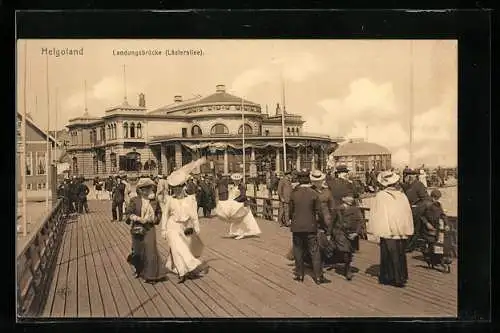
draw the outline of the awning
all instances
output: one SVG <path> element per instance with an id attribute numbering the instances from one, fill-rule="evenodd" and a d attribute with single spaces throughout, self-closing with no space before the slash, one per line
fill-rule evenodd
<path id="1" fill-rule="evenodd" d="M 240 143 L 219 142 L 205 143 L 196 144 L 183 142 L 182 145 L 192 150 L 204 149 L 207 148 L 211 150 L 224 150 L 228 147 L 234 149 L 242 149 L 243 145 Z M 264 142 L 262 143 L 245 143 L 245 148 L 256 148 L 260 149 L 269 147 L 282 148 L 283 144 L 280 142 Z M 327 145 L 319 143 L 299 142 L 297 143 L 286 143 L 287 147 L 295 148 L 302 147 L 308 147 L 319 148 L 327 146 Z"/>

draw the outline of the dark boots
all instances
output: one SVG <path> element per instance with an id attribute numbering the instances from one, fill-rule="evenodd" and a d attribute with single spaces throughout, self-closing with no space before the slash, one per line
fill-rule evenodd
<path id="1" fill-rule="evenodd" d="M 348 281 L 352 280 L 353 275 L 351 270 L 352 254 L 350 253 L 345 253 L 344 258 L 345 267 L 344 268 L 344 274 L 346 278 Z"/>

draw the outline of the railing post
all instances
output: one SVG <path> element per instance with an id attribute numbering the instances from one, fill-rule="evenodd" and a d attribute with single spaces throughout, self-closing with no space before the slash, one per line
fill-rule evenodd
<path id="1" fill-rule="evenodd" d="M 57 166 L 54 164 L 52 164 L 50 168 L 50 181 L 52 196 L 52 206 L 56 206 L 55 205 L 57 202 Z"/>

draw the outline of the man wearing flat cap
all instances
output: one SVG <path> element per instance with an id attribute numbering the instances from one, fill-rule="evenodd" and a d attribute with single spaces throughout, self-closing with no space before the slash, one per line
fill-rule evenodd
<path id="1" fill-rule="evenodd" d="M 301 282 L 304 280 L 304 256 L 306 251 L 308 251 L 312 262 L 315 284 L 330 282 L 323 277 L 321 258 L 317 233 L 318 231 L 318 224 L 317 217 L 321 210 L 321 203 L 317 192 L 311 187 L 309 173 L 306 169 L 297 174 L 299 184 L 292 192 L 290 196 L 290 213 L 291 223 L 290 228 L 292 232 L 293 246 L 293 253 L 295 261 L 295 275 L 294 280 Z"/>
<path id="2" fill-rule="evenodd" d="M 278 214 L 278 221 L 281 226 L 288 226 L 289 220 L 289 205 L 290 197 L 293 187 L 291 181 L 291 172 L 287 171 L 283 177 L 280 180 L 278 184 L 277 190 L 280 201 L 279 209 Z"/>

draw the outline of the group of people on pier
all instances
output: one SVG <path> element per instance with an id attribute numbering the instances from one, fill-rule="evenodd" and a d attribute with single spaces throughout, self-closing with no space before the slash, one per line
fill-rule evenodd
<path id="1" fill-rule="evenodd" d="M 343 265 L 343 274 L 347 280 L 353 279 L 352 264 L 354 255 L 359 249 L 360 237 L 370 234 L 379 240 L 380 254 L 379 283 L 404 287 L 408 280 L 406 253 L 420 249 L 428 262 L 440 261 L 449 263 L 449 247 L 443 237 L 447 230 L 447 219 L 439 200 L 441 193 L 436 189 L 429 193 L 419 177 L 421 172 L 405 168 L 402 176 L 392 170 L 378 172 L 372 184 L 376 189 L 374 200 L 370 207 L 370 220 L 367 224 L 360 196 L 365 191 L 348 177 L 350 170 L 341 164 L 330 173 L 324 173 L 319 170 L 306 170 L 286 172 L 280 177 L 268 180 L 268 189 L 271 195 L 275 191 L 279 198 L 278 221 L 282 227 L 290 227 L 292 248 L 285 256 L 295 262 L 293 280 L 304 282 L 305 265 L 311 265 L 315 284 L 329 283 L 324 274 L 324 268 L 330 269 L 339 264 Z M 204 246 L 200 237 L 199 208 L 203 209 L 203 217 L 212 217 L 212 212 L 228 225 L 228 236 L 236 240 L 259 235 L 261 231 L 251 208 L 255 203 L 247 198 L 247 189 L 241 174 L 233 173 L 229 179 L 219 174 L 215 176 L 201 176 L 195 172 L 205 160 L 200 159 L 175 170 L 168 176 L 161 175 L 139 178 L 134 191 L 123 171 L 103 181 L 96 179 L 93 184 L 102 192 L 95 196 L 102 198 L 107 191 L 111 202 L 112 222 L 123 221 L 130 225 L 131 241 L 131 252 L 127 259 L 134 268 L 136 276 L 151 284 L 166 279 L 168 271 L 178 275 L 180 283 L 207 274 L 209 269 L 207 263 L 200 260 Z M 65 199 L 66 211 L 88 211 L 86 200 L 89 190 L 82 180 L 75 177 L 61 186 L 60 190 Z M 156 242 L 164 242 L 168 249 L 165 259 L 160 255 Z M 161 230 L 161 239 L 156 239 L 156 228 Z"/>
<path id="2" fill-rule="evenodd" d="M 65 215 L 78 214 L 89 213 L 89 209 L 87 199 L 87 197 L 90 191 L 88 187 L 85 183 L 85 179 L 82 177 L 73 176 L 73 178 L 69 178 L 65 179 L 62 183 L 60 183 L 57 189 L 57 197 L 63 199 L 63 207 Z"/>
<path id="3" fill-rule="evenodd" d="M 204 245 L 200 238 L 199 207 L 203 208 L 205 217 L 209 217 L 213 208 L 217 216 L 229 224 L 228 236 L 236 240 L 259 235 L 261 231 L 252 212 L 246 205 L 246 189 L 242 182 L 242 174 L 231 174 L 232 186 L 219 175 L 216 182 L 209 178 L 193 180 L 193 173 L 205 160 L 201 159 L 179 168 L 166 177 L 161 176 L 140 178 L 135 187 L 135 196 L 130 189 L 125 172 L 115 175 L 112 187 L 112 207 L 113 221 L 122 220 L 130 226 L 132 249 L 127 261 L 134 267 L 136 276 L 151 284 L 166 279 L 168 271 L 178 275 L 180 284 L 191 278 L 196 278 L 208 273 L 209 266 L 200 259 Z M 156 230 L 159 226 L 162 240 L 168 248 L 167 256 L 162 258 L 157 247 Z M 217 189 L 218 201 L 215 199 Z"/>

